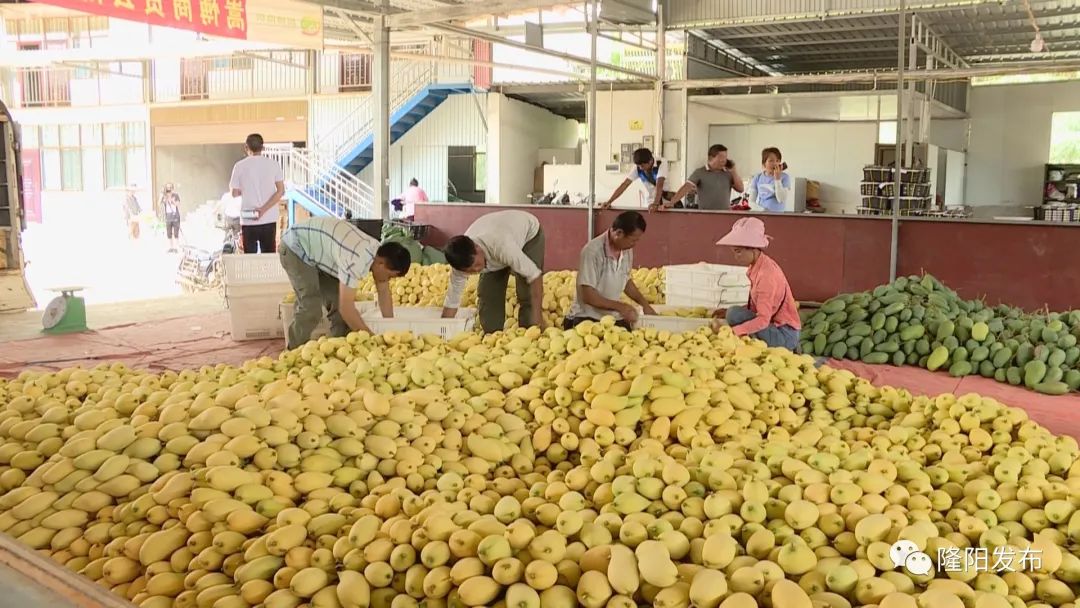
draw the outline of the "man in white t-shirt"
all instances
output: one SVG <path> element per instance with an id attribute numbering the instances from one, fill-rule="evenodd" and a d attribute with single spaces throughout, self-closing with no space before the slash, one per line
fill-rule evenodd
<path id="1" fill-rule="evenodd" d="M 521 327 L 539 326 L 542 330 L 546 327 L 543 315 L 543 270 L 545 247 L 544 233 L 538 218 L 527 212 L 518 210 L 507 210 L 488 213 L 478 218 L 463 234 L 450 239 L 444 251 L 448 263 L 453 269 L 444 303 L 443 318 L 456 317 L 470 274 L 480 274 L 476 290 L 479 323 L 486 334 L 504 330 L 506 318 L 506 294 L 510 275 L 514 274 L 519 305 L 518 321 Z"/>
<path id="2" fill-rule="evenodd" d="M 640 181 L 647 193 L 646 205 L 651 211 L 660 208 L 663 200 L 670 199 L 673 193 L 665 190 L 666 182 L 668 175 L 668 167 L 667 162 L 659 158 L 655 158 L 650 150 L 646 148 L 640 148 L 633 153 L 633 160 L 634 166 L 620 185 L 613 193 L 607 202 L 602 205 L 602 209 L 610 208 L 634 181 Z"/>
<path id="3" fill-rule="evenodd" d="M 245 145 L 248 156 L 234 165 L 230 181 L 231 195 L 242 198 L 242 236 L 244 253 L 274 253 L 276 249 L 276 235 L 277 225 L 280 215 L 279 205 L 284 193 L 284 181 L 281 167 L 277 162 L 262 155 L 264 143 L 261 134 L 251 134 L 246 139 Z"/>

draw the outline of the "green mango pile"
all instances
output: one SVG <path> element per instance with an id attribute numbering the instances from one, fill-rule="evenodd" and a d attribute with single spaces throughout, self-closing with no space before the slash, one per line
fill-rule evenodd
<path id="1" fill-rule="evenodd" d="M 802 352 L 839 359 L 859 360 L 870 364 L 915 365 L 931 370 L 947 370 L 954 378 L 976 374 L 1046 394 L 1057 395 L 1080 389 L 1080 348 L 1077 343 L 1080 332 L 1080 312 L 1030 314 L 1016 308 L 1005 306 L 990 307 L 980 300 L 964 300 L 931 275 L 899 277 L 894 282 L 867 292 L 841 295 L 829 300 L 803 325 Z"/>

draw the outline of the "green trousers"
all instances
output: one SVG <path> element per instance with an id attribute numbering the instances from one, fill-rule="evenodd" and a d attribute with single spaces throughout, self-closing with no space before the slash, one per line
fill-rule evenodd
<path id="1" fill-rule="evenodd" d="M 308 342 L 312 333 L 325 314 L 329 319 L 331 327 L 330 335 L 334 337 L 346 336 L 349 332 L 349 328 L 342 318 L 338 308 L 340 284 L 337 278 L 307 264 L 287 246 L 282 245 L 278 250 L 282 266 L 288 276 L 296 296 L 295 313 L 286 337 L 287 349 L 294 349 Z"/>
<path id="2" fill-rule="evenodd" d="M 483 272 L 480 276 L 477 288 L 478 314 L 480 324 L 485 334 L 504 330 L 506 316 L 506 293 L 511 272 L 510 268 L 492 272 Z M 520 327 L 528 327 L 533 325 L 533 314 L 534 306 L 542 306 L 542 302 L 532 302 L 530 287 L 524 278 L 514 273 L 518 301 L 520 305 L 518 319 Z M 544 267 L 544 258 L 545 240 L 543 230 L 541 230 L 523 246 L 523 252 L 542 271 Z"/>

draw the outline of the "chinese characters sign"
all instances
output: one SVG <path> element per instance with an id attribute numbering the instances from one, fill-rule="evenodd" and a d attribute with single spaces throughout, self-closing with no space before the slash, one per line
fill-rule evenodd
<path id="1" fill-rule="evenodd" d="M 43 3 L 98 15 L 199 32 L 204 34 L 230 38 L 247 39 L 247 29 L 246 0 L 36 0 Z"/>
<path id="2" fill-rule="evenodd" d="M 38 2 L 103 16 L 198 32 L 208 35 L 289 45 L 295 48 L 321 49 L 323 42 L 323 15 L 321 6 L 299 0 L 34 0 Z"/>

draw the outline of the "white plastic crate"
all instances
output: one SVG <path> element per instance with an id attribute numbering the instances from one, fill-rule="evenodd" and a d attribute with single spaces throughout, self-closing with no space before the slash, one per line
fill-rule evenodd
<path id="1" fill-rule="evenodd" d="M 278 317 L 278 309 L 277 304 L 281 299 L 280 295 L 276 299 L 267 295 L 252 295 L 248 296 L 235 296 L 228 299 L 232 338 L 237 341 L 280 338 L 284 336 Z"/>
<path id="2" fill-rule="evenodd" d="M 710 326 L 712 318 L 691 318 L 655 315 L 640 315 L 636 328 L 651 328 L 679 333 L 689 331 L 693 331 L 704 326 Z M 684 308 L 684 306 L 658 305 L 652 308 L 659 313 L 678 308 Z"/>
<path id="3" fill-rule="evenodd" d="M 697 306 L 716 307 L 722 304 L 745 304 L 749 297 L 749 279 L 746 274 L 746 268 L 740 266 L 701 263 L 697 264 L 665 266 L 665 301 L 667 305 L 678 306 Z"/>
<path id="4" fill-rule="evenodd" d="M 278 301 L 292 289 L 288 276 L 281 265 L 279 255 L 274 253 L 271 254 L 234 254 L 222 256 L 226 297 L 239 297 L 259 295 L 278 295 Z"/>
<path id="5" fill-rule="evenodd" d="M 357 307 L 369 327 L 376 333 L 391 331 L 411 331 L 416 334 L 434 334 L 447 338 L 462 332 L 472 330 L 476 311 L 471 308 L 459 308 L 455 319 L 441 319 L 442 307 L 412 307 L 394 306 L 394 318 L 383 319 L 375 301 L 357 302 Z M 295 302 L 280 303 L 280 323 L 286 333 L 295 313 Z M 324 316 L 311 334 L 312 340 L 329 334 L 329 321 Z"/>

